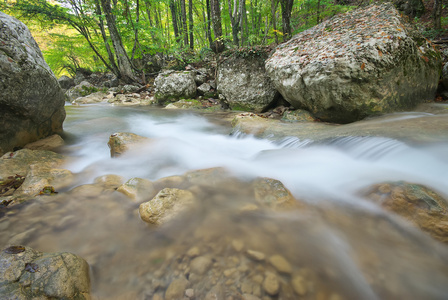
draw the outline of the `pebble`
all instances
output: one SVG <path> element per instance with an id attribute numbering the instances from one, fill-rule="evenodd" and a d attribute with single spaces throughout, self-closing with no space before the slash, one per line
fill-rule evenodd
<path id="1" fill-rule="evenodd" d="M 198 247 L 195 246 L 195 247 L 190 248 L 187 252 L 187 256 L 191 257 L 195 257 L 200 255 L 200 251 Z"/>
<path id="2" fill-rule="evenodd" d="M 307 293 L 307 287 L 305 279 L 301 276 L 294 276 L 291 282 L 293 289 L 299 296 L 305 296 Z"/>
<path id="3" fill-rule="evenodd" d="M 263 282 L 263 288 L 266 293 L 272 296 L 274 296 L 278 294 L 279 293 L 280 285 L 279 281 L 277 277 L 274 273 L 268 272 L 266 272 L 266 274 L 265 278 Z"/>
<path id="4" fill-rule="evenodd" d="M 248 294 L 243 294 L 242 297 L 243 300 L 261 300 L 260 298 L 254 295 Z"/>
<path id="5" fill-rule="evenodd" d="M 237 252 L 240 252 L 243 248 L 244 247 L 244 243 L 240 240 L 234 240 L 232 241 L 232 245 L 233 249 Z"/>
<path id="6" fill-rule="evenodd" d="M 201 275 L 205 274 L 209 269 L 212 264 L 212 260 L 208 257 L 202 256 L 200 256 L 193 259 L 190 264 L 190 268 L 191 272 L 196 274 Z"/>
<path id="7" fill-rule="evenodd" d="M 165 300 L 178 300 L 183 298 L 186 289 L 189 283 L 188 279 L 183 278 L 179 278 L 172 281 L 165 293 Z"/>
<path id="8" fill-rule="evenodd" d="M 185 296 L 189 298 L 193 298 L 194 296 L 194 289 L 186 289 L 185 292 Z"/>
<path id="9" fill-rule="evenodd" d="M 232 276 L 237 270 L 236 268 L 230 268 L 232 269 L 228 269 L 223 272 L 225 277 L 227 277 L 227 278 Z"/>
<path id="10" fill-rule="evenodd" d="M 247 254 L 249 257 L 250 258 L 257 261 L 261 261 L 265 259 L 265 254 L 261 252 L 252 250 L 247 250 Z"/>
<path id="11" fill-rule="evenodd" d="M 269 261 L 276 270 L 281 273 L 291 274 L 292 272 L 292 268 L 290 264 L 283 256 L 279 255 L 274 255 L 269 258 Z"/>

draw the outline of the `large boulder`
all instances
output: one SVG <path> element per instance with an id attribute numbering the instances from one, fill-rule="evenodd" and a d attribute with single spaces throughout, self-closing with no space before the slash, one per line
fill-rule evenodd
<path id="1" fill-rule="evenodd" d="M 277 92 L 271 80 L 265 71 L 264 60 L 263 56 L 258 56 L 249 53 L 248 57 L 241 57 L 237 56 L 228 58 L 219 64 L 217 75 L 217 89 L 226 99 L 231 108 L 235 110 L 242 110 L 258 112 L 263 112 L 273 103 Z"/>
<path id="2" fill-rule="evenodd" d="M 196 85 L 193 72 L 187 71 L 178 72 L 170 70 L 162 73 L 157 76 L 154 83 L 155 87 L 155 97 L 156 101 L 160 103 L 169 102 L 174 102 L 178 100 L 183 99 L 194 98 L 196 95 Z"/>
<path id="3" fill-rule="evenodd" d="M 19 148 L 29 143 L 62 131 L 62 125 L 65 118 L 64 99 L 64 94 L 55 76 L 45 61 L 39 48 L 28 29 L 23 23 L 12 17 L 0 12 L 0 143 L 0 155 L 17 147 Z"/>
<path id="4" fill-rule="evenodd" d="M 0 294 L 3 299 L 75 299 L 79 300 L 90 299 L 90 286 L 89 267 L 86 261 L 78 256 L 67 252 L 55 253 L 43 253 L 28 247 L 18 246 L 11 246 L 3 249 L 0 253 Z"/>
<path id="5" fill-rule="evenodd" d="M 337 16 L 295 36 L 288 42 L 277 47 L 276 51 L 266 62 L 266 69 L 276 87 L 286 100 L 296 108 L 306 108 L 321 120 L 340 123 L 347 123 L 362 119 L 367 116 L 379 113 L 397 111 L 411 108 L 417 104 L 434 98 L 438 83 L 441 62 L 439 54 L 418 32 L 412 25 L 406 22 L 392 4 L 383 4 L 370 6 Z"/>

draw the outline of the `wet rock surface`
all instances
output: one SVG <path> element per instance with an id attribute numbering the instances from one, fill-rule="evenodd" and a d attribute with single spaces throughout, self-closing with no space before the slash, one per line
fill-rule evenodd
<path id="1" fill-rule="evenodd" d="M 20 246 L 9 246 L 1 250 L 0 255 L 0 294 L 3 299 L 78 299 L 76 300 L 90 299 L 90 286 L 89 267 L 86 261 L 78 256 L 67 252 L 61 253 L 43 253 L 28 247 Z"/>
<path id="2" fill-rule="evenodd" d="M 280 121 L 261 117 L 255 114 L 249 113 L 243 113 L 235 116 L 231 123 L 235 131 L 250 134 L 263 138 L 268 138 L 296 137 L 305 142 L 307 140 L 322 141 L 328 139 L 340 137 L 361 136 L 377 136 L 388 137 L 400 140 L 419 143 L 426 142 L 445 142 L 447 139 L 446 132 L 448 129 L 447 104 L 440 104 L 433 103 L 420 105 L 415 111 L 404 114 L 386 114 L 383 116 L 364 120 L 353 123 L 342 125 L 338 125 L 321 122 L 296 122 Z"/>
<path id="3" fill-rule="evenodd" d="M 135 149 L 149 143 L 150 139 L 132 133 L 124 132 L 119 132 L 111 135 L 108 142 L 109 150 L 110 148 L 111 157 L 118 157 L 126 152 L 130 150 Z"/>
<path id="4" fill-rule="evenodd" d="M 389 211 L 398 214 L 418 227 L 427 232 L 436 239 L 447 244 L 448 240 L 448 207 L 447 200 L 436 192 L 424 186 L 417 184 L 402 182 L 386 182 L 374 186 L 365 191 L 364 196 Z"/>
<path id="5" fill-rule="evenodd" d="M 343 123 L 353 122 L 374 114 L 405 110 L 425 101 L 433 99 L 437 88 L 441 61 L 439 54 L 418 32 L 415 28 L 404 20 L 392 4 L 374 5 L 334 17 L 318 25 L 295 36 L 289 41 L 277 47 L 276 51 L 266 62 L 266 69 L 275 86 L 285 99 L 296 108 L 305 108 L 318 118 L 324 121 Z"/>

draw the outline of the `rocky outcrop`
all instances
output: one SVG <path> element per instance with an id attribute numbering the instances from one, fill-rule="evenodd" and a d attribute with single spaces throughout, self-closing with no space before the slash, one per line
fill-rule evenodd
<path id="1" fill-rule="evenodd" d="M 16 19 L 0 12 L 0 90 L 1 94 L 0 101 L 0 155 L 17 147 L 22 147 L 29 143 L 62 131 L 62 125 L 65 118 L 64 101 L 64 95 L 55 76 L 46 63 L 38 46 L 27 27 Z"/>
<path id="2" fill-rule="evenodd" d="M 187 71 L 178 72 L 169 70 L 162 73 L 157 76 L 154 83 L 155 87 L 155 97 L 156 101 L 160 103 L 169 102 L 173 102 L 182 99 L 194 98 L 196 95 L 196 85 L 193 72 Z"/>
<path id="3" fill-rule="evenodd" d="M 235 110 L 244 110 L 248 111 L 261 112 L 267 109 L 274 101 L 277 92 L 269 77 L 267 76 L 264 65 L 264 60 L 262 56 L 250 55 L 247 57 L 230 57 L 219 64 L 217 76 L 217 89 L 225 98 L 231 108 Z"/>
<path id="4" fill-rule="evenodd" d="M 401 216 L 442 242 L 448 243 L 448 206 L 446 200 L 436 192 L 424 186 L 417 184 L 402 182 L 387 182 L 375 185 L 363 193 L 367 198 L 375 202 L 385 209 Z"/>
<path id="5" fill-rule="evenodd" d="M 28 247 L 18 246 L 11 246 L 3 249 L 0 254 L 0 294 L 3 299 L 78 299 L 76 300 L 90 299 L 90 286 L 89 267 L 86 261 L 79 256 L 69 253 L 64 252 L 58 253 L 43 253 Z"/>
<path id="6" fill-rule="evenodd" d="M 290 41 L 277 47 L 276 51 L 266 62 L 266 69 L 274 84 L 283 97 L 296 108 L 303 108 L 308 110 L 321 120 L 339 123 L 352 122 L 374 114 L 408 109 L 424 101 L 433 99 L 437 88 L 441 61 L 439 55 L 427 41 L 419 34 L 415 28 L 404 20 L 392 4 L 384 4 L 371 6 L 334 17 L 316 26 L 293 37 Z"/>

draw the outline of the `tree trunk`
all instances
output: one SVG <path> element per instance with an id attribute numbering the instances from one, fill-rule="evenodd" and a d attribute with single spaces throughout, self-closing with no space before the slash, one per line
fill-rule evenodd
<path id="1" fill-rule="evenodd" d="M 228 0 L 228 8 L 232 29 L 232 35 L 235 46 L 239 46 L 239 39 L 238 34 L 241 29 L 242 18 L 242 14 L 243 10 L 244 0 L 240 0 L 238 4 L 238 0 L 234 0 L 233 7 L 233 13 L 232 11 L 232 7 L 231 0 Z"/>
<path id="2" fill-rule="evenodd" d="M 434 29 L 439 30 L 441 29 L 441 24 L 442 6 L 442 0 L 434 0 L 434 3 L 432 15 L 434 23 Z"/>
<path id="3" fill-rule="evenodd" d="M 219 0 L 211 0 L 211 13 L 212 21 L 214 36 L 214 41 L 213 46 L 212 48 L 215 53 L 219 53 L 223 51 L 225 47 L 223 42 L 222 35 L 221 15 L 220 6 Z"/>
<path id="4" fill-rule="evenodd" d="M 189 42 L 188 39 L 187 21 L 186 14 L 186 7 L 185 0 L 180 0 L 181 12 L 182 31 L 182 33 L 184 40 L 184 46 L 187 46 Z"/>
<path id="5" fill-rule="evenodd" d="M 293 4 L 293 0 L 280 0 L 281 7 L 282 11 L 282 18 L 283 36 L 283 40 L 286 41 L 291 38 L 292 33 L 290 25 L 290 19 L 292 11 Z"/>
<path id="6" fill-rule="evenodd" d="M 173 29 L 176 41 L 177 42 L 179 43 L 179 31 L 177 21 L 177 17 L 176 6 L 174 0 L 170 0 L 169 5 L 171 13 L 173 26 Z"/>
<path id="7" fill-rule="evenodd" d="M 194 49 L 194 43 L 193 26 L 193 0 L 189 0 L 189 29 L 190 47 L 192 49 Z"/>
<path id="8" fill-rule="evenodd" d="M 99 20 L 98 24 L 100 28 L 102 38 L 103 38 L 105 48 L 108 55 L 109 60 L 111 68 L 113 73 L 118 77 L 119 73 L 118 67 L 117 66 L 115 62 L 114 55 L 110 47 L 106 33 L 103 19 L 99 16 Z M 102 13 L 100 4 L 98 0 L 95 0 L 95 11 L 97 15 L 101 16 Z"/>
<path id="9" fill-rule="evenodd" d="M 207 34 L 207 38 L 209 42 L 209 46 L 211 49 L 213 42 L 211 32 L 211 24 L 210 7 L 210 0 L 206 0 L 206 4 L 207 22 L 207 31 L 206 29 Z"/>
<path id="10" fill-rule="evenodd" d="M 320 22 L 320 2 L 322 1 L 318 0 L 317 1 L 317 11 L 316 24 L 319 24 Z"/>
<path id="11" fill-rule="evenodd" d="M 276 23 L 277 22 L 276 17 L 276 13 L 278 2 L 278 0 L 271 0 L 271 16 L 273 24 L 273 27 L 275 39 L 275 43 L 277 44 L 279 43 L 278 38 Z"/>
<path id="12" fill-rule="evenodd" d="M 122 43 L 121 37 L 117 29 L 111 7 L 110 0 L 101 0 L 101 4 L 106 17 L 106 21 L 108 26 L 110 36 L 112 41 L 116 56 L 117 60 L 120 78 L 121 79 L 129 83 L 137 81 L 133 74 L 132 69 L 131 63 Z"/>

